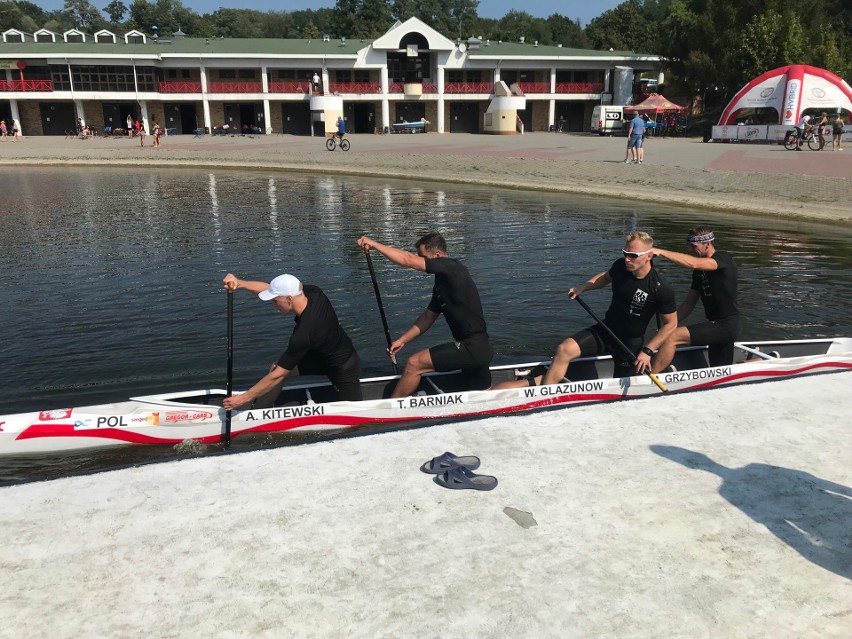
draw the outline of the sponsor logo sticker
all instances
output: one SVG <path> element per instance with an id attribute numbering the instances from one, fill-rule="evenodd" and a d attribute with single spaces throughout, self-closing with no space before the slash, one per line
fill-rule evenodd
<path id="1" fill-rule="evenodd" d="M 66 409 L 58 409 L 46 411 L 41 411 L 39 414 L 39 420 L 43 421 L 60 420 L 70 418 L 73 409 L 68 408 Z"/>
<path id="2" fill-rule="evenodd" d="M 213 417 L 213 413 L 208 411 L 199 411 L 187 410 L 189 411 L 171 412 L 165 412 L 165 423 L 173 423 L 187 421 L 196 421 L 210 419 Z"/>
<path id="3" fill-rule="evenodd" d="M 785 118 L 789 120 L 793 118 L 793 110 L 796 103 L 796 99 L 799 89 L 799 82 L 794 80 L 789 82 L 788 86 L 788 90 L 784 107 L 785 109 Z"/>

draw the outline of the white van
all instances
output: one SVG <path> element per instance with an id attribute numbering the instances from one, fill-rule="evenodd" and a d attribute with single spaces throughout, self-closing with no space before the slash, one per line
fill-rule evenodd
<path id="1" fill-rule="evenodd" d="M 623 110 L 625 106 L 601 105 L 594 107 L 591 119 L 591 133 L 597 133 L 602 136 L 622 133 Z"/>

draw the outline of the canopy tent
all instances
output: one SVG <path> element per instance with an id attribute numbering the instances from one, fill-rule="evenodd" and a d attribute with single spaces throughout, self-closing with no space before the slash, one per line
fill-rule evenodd
<path id="1" fill-rule="evenodd" d="M 670 111 L 674 111 L 678 113 L 682 113 L 686 111 L 686 107 L 679 106 L 671 102 L 666 98 L 660 94 L 652 93 L 642 102 L 636 105 L 624 108 L 624 113 L 631 113 L 638 112 L 644 114 L 659 114 Z"/>
<path id="2" fill-rule="evenodd" d="M 778 125 L 794 125 L 806 109 L 833 112 L 844 110 L 852 113 L 852 88 L 841 78 L 827 70 L 805 65 L 790 65 L 769 71 L 757 77 L 747 84 L 734 96 L 721 115 L 718 125 L 731 125 L 736 123 L 737 115 L 742 109 L 774 109 L 778 114 Z"/>
<path id="3" fill-rule="evenodd" d="M 629 119 L 636 114 L 644 116 L 646 122 L 646 135 L 683 135 L 687 128 L 686 113 L 687 109 L 670 101 L 662 95 L 653 92 L 642 103 L 624 108 L 624 118 Z"/>

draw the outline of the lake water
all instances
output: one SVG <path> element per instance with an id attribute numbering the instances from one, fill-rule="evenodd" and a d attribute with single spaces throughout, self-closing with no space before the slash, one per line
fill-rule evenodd
<path id="1" fill-rule="evenodd" d="M 716 229 L 718 247 L 734 254 L 740 266 L 740 296 L 746 340 L 852 335 L 852 229 L 739 216 L 632 202 L 441 184 L 275 172 L 77 168 L 27 168 L 0 172 L 4 212 L 0 216 L 0 314 L 2 382 L 0 414 L 118 401 L 138 394 L 225 386 L 226 298 L 220 281 L 227 272 L 263 281 L 287 271 L 324 289 L 360 353 L 367 374 L 389 374 L 385 339 L 365 257 L 354 241 L 363 233 L 408 250 L 419 235 L 437 229 L 448 239 L 450 255 L 465 261 L 478 283 L 498 363 L 549 357 L 559 340 L 591 322 L 580 306 L 566 299 L 567 289 L 608 268 L 620 255 L 624 235 L 631 230 L 648 230 L 662 247 L 683 251 L 687 227 L 705 221 Z M 285 347 L 293 321 L 243 291 L 235 297 L 235 389 L 251 386 Z M 407 329 L 429 300 L 432 277 L 396 267 L 375 253 L 373 259 L 393 337 Z M 429 333 L 403 351 L 402 356 L 450 337 L 442 319 Z M 689 272 L 657 260 L 682 299 L 689 286 Z M 608 305 L 609 292 L 600 290 L 584 298 L 601 315 Z M 110 463 L 135 463 L 163 451 L 119 455 Z M 89 469 L 94 462 L 84 455 L 76 468 Z"/>

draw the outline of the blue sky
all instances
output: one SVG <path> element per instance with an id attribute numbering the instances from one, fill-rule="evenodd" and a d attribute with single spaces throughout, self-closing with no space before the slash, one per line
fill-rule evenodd
<path id="1" fill-rule="evenodd" d="M 590 2 L 586 0 L 539 0 L 531 5 L 525 5 L 515 0 L 480 0 L 478 11 L 480 16 L 491 18 L 500 18 L 513 9 L 522 10 L 536 17 L 547 17 L 555 12 L 572 19 L 579 18 L 583 26 L 603 12 L 620 4 L 621 0 L 602 0 L 598 2 Z M 234 8 L 249 8 L 265 11 L 274 10 L 289 11 L 307 9 L 316 9 L 334 6 L 335 0 L 182 0 L 182 4 L 200 13 L 209 13 L 221 7 Z M 65 0 L 33 0 L 36 5 L 48 10 L 62 9 Z M 91 0 L 94 6 L 104 8 L 111 0 Z M 128 6 L 132 0 L 124 0 Z"/>

